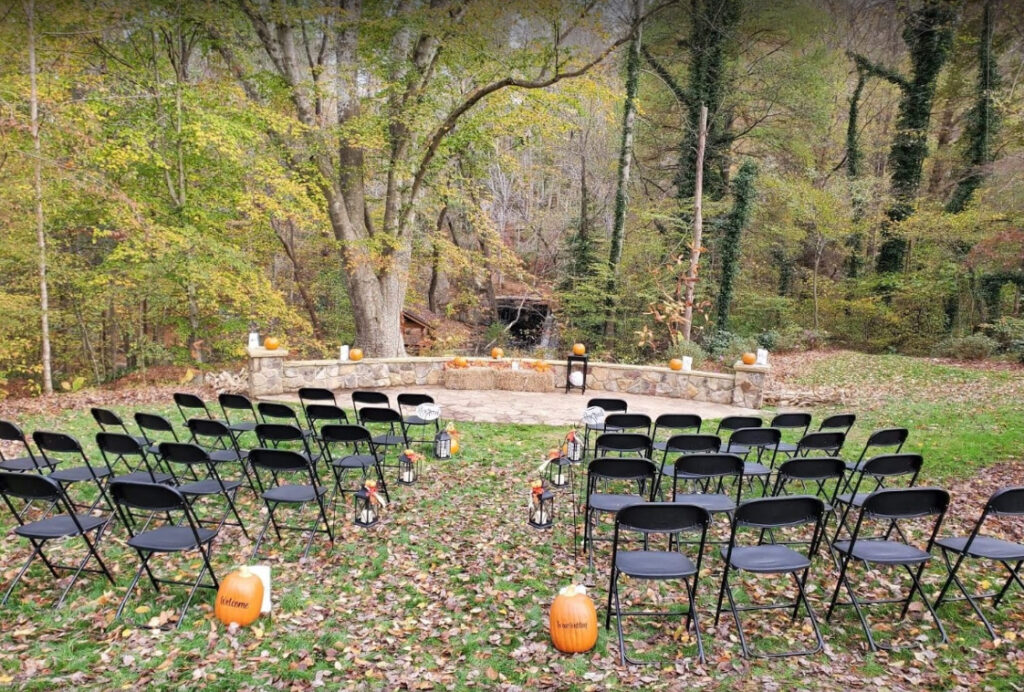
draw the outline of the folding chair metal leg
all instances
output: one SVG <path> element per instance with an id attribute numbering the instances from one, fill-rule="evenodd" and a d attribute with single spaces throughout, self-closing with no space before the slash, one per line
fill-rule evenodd
<path id="1" fill-rule="evenodd" d="M 95 545 L 89 539 L 85 533 L 81 535 L 87 546 L 88 551 L 78 566 L 69 584 L 65 588 L 55 606 L 58 607 L 63 604 L 66 597 L 79 578 L 83 571 L 90 571 L 104 574 L 112 585 L 116 583 L 96 549 Z M 91 558 L 95 558 L 100 567 L 100 570 L 87 570 L 86 566 Z M 97 532 L 96 542 L 100 540 L 104 526 Z"/>
<path id="2" fill-rule="evenodd" d="M 692 619 L 697 646 L 699 663 L 703 665 L 706 661 L 702 637 L 695 605 L 695 590 L 696 574 L 693 580 L 686 578 L 682 578 L 686 590 L 687 600 L 687 611 L 647 611 L 625 612 L 621 607 L 618 584 L 620 573 L 614 567 L 609 592 L 608 607 L 606 611 L 605 629 L 609 629 L 613 602 L 616 620 L 617 634 L 621 660 L 623 664 L 628 663 L 634 665 L 647 665 L 660 664 L 660 661 L 640 661 L 630 658 L 626 651 L 623 628 L 623 620 L 629 616 L 671 617 L 677 615 L 686 615 L 685 627 L 687 632 Z"/>
<path id="3" fill-rule="evenodd" d="M 17 584 L 25 574 L 37 555 L 41 554 L 40 547 L 32 540 L 33 550 L 28 559 L 15 577 L 5 594 L 2 600 L 0 600 L 0 606 L 4 605 Z M 56 580 L 60 576 L 47 561 L 47 566 Z"/>
<path id="4" fill-rule="evenodd" d="M 1003 587 L 996 596 L 993 602 L 993 607 L 998 608 L 1003 598 L 1014 581 L 1024 590 L 1024 584 L 1019 575 L 1022 565 L 1024 565 L 1024 560 L 1018 561 L 1012 569 L 1006 561 L 1000 561 L 1010 573 L 1010 574 Z"/>

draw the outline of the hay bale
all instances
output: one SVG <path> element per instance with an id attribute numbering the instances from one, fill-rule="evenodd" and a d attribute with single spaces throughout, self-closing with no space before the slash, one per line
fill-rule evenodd
<path id="1" fill-rule="evenodd" d="M 554 387 L 553 372 L 540 372 L 532 370 L 501 370 L 496 375 L 496 388 L 500 390 L 528 392 L 550 392 Z"/>
<path id="2" fill-rule="evenodd" d="M 495 388 L 495 373 L 492 369 L 485 367 L 470 367 L 472 368 L 446 370 L 444 376 L 444 384 L 446 388 L 460 390 L 489 390 Z"/>

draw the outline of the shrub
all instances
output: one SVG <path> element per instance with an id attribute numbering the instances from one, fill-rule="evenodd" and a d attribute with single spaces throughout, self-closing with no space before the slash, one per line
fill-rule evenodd
<path id="1" fill-rule="evenodd" d="M 775 330 L 767 330 L 757 335 L 756 340 L 759 346 L 770 351 L 775 351 L 781 338 L 779 332 Z"/>
<path id="2" fill-rule="evenodd" d="M 982 360 L 989 357 L 996 352 L 998 345 L 996 341 L 980 333 L 964 337 L 956 337 L 948 338 L 939 343 L 936 348 L 936 354 L 940 356 L 962 360 Z"/>
<path id="3" fill-rule="evenodd" d="M 983 334 L 991 338 L 997 342 L 1001 352 L 1007 352 L 1016 353 L 1024 342 L 1024 318 L 1003 317 L 995 323 L 983 324 L 979 327 Z"/>
<path id="4" fill-rule="evenodd" d="M 691 356 L 693 360 L 692 368 L 696 369 L 707 360 L 707 354 L 701 346 L 692 341 L 688 341 L 678 340 L 668 349 L 667 358 L 681 358 L 685 356 Z"/>

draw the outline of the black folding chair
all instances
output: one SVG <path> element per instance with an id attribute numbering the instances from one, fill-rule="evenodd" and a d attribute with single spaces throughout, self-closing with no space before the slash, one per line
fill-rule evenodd
<path id="1" fill-rule="evenodd" d="M 815 547 L 819 542 L 825 505 L 820 498 L 808 496 L 790 496 L 754 499 L 740 505 L 734 514 L 729 544 L 722 549 L 725 563 L 716 609 L 715 625 L 719 622 L 724 597 L 728 597 L 729 607 L 732 612 L 744 657 L 757 657 L 770 658 L 813 654 L 822 650 L 824 645 L 813 609 L 807 597 L 805 587 Z M 781 609 L 792 609 L 792 619 L 796 619 L 802 601 L 816 639 L 816 646 L 808 649 L 766 652 L 753 651 L 748 644 L 740 616 L 741 612 Z M 734 572 L 745 572 L 758 575 L 790 574 L 798 590 L 794 600 L 785 602 L 737 604 L 730 576 Z M 813 524 L 813 535 L 804 543 L 808 546 L 806 555 L 787 545 L 763 542 L 764 534 Z M 755 543 L 740 545 L 738 538 L 740 529 L 752 529 L 759 534 Z"/>
<path id="2" fill-rule="evenodd" d="M 298 394 L 300 405 L 306 418 L 307 426 L 311 430 L 315 428 L 314 423 L 314 419 L 310 418 L 308 408 L 311 405 L 318 405 L 340 407 L 333 391 L 327 388 L 311 387 L 304 387 L 298 389 Z M 346 415 L 345 422 L 347 422 L 347 414 Z"/>
<path id="3" fill-rule="evenodd" d="M 839 578 L 832 596 L 826 619 L 830 621 L 835 606 L 853 606 L 860 620 L 872 652 L 880 648 L 893 651 L 898 648 L 890 642 L 884 643 L 876 642 L 865 612 L 866 605 L 900 604 L 901 608 L 898 620 L 902 621 L 906 616 L 915 593 L 919 595 L 939 630 L 942 643 L 948 642 L 945 630 L 932 605 L 924 595 L 920 579 L 923 570 L 932 557 L 931 552 L 949 504 L 949 492 L 938 488 L 879 489 L 866 498 L 851 538 L 834 542 L 832 548 L 839 564 Z M 906 597 L 870 600 L 858 598 L 849 578 L 850 563 L 855 561 L 873 569 L 902 566 L 911 579 L 912 585 Z M 900 522 L 926 519 L 932 523 L 925 546 L 921 548 L 903 540 L 892 540 L 893 528 Z M 887 528 L 881 537 L 862 537 L 861 533 L 869 523 L 878 523 Z M 843 587 L 849 595 L 850 602 L 838 602 L 838 595 Z M 894 623 L 890 617 L 887 622 Z"/>
<path id="4" fill-rule="evenodd" d="M 292 407 L 284 403 L 270 402 L 258 402 L 257 409 L 264 424 L 280 424 L 291 425 L 301 431 L 304 437 L 309 438 L 313 436 L 313 431 L 304 428 L 298 415 Z"/>
<path id="5" fill-rule="evenodd" d="M 838 456 L 845 442 L 846 433 L 839 431 L 822 431 L 805 434 L 797 443 L 797 447 L 792 456 L 795 458 L 811 456 Z"/>
<path id="6" fill-rule="evenodd" d="M 128 545 L 136 551 L 141 562 L 117 611 L 115 618 L 119 619 L 145 571 L 155 591 L 160 592 L 160 584 L 179 585 L 191 587 L 184 604 L 179 612 L 174 628 L 180 626 L 197 590 L 201 587 L 217 591 L 219 585 L 210 560 L 211 545 L 219 529 L 203 528 L 195 515 L 190 502 L 177 487 L 141 482 L 116 481 L 111 483 L 111 492 L 119 513 L 129 532 Z M 183 553 L 197 551 L 203 560 L 193 582 L 156 576 L 149 562 L 155 554 Z M 149 517 L 141 529 L 136 531 L 128 515 L 134 512 L 143 512 Z M 202 581 L 208 571 L 211 582 Z M 161 517 L 165 517 L 166 523 L 159 523 Z"/>
<path id="7" fill-rule="evenodd" d="M 851 413 L 844 413 L 842 414 L 836 414 L 828 416 L 823 420 L 819 426 L 818 431 L 822 432 L 827 431 L 839 431 L 848 436 L 850 430 L 856 421 L 856 415 Z"/>
<path id="8" fill-rule="evenodd" d="M 422 430 L 424 437 L 409 437 L 410 442 L 422 444 L 433 444 L 435 435 L 440 432 L 440 422 L 438 417 L 432 420 L 426 420 L 420 417 L 415 413 L 415 409 L 422 404 L 436 404 L 434 398 L 428 394 L 410 393 L 399 393 L 396 399 L 399 411 L 402 415 L 407 434 L 413 430 Z M 432 426 L 433 432 L 428 431 Z"/>
<path id="9" fill-rule="evenodd" d="M 593 568 L 593 543 L 598 540 L 607 541 L 612 540 L 608 538 L 594 538 L 594 527 L 602 514 L 614 514 L 627 505 L 644 502 L 650 499 L 649 495 L 645 497 L 639 493 L 601 492 L 599 488 L 606 488 L 612 484 L 635 481 L 640 488 L 647 487 L 653 489 L 656 472 L 655 464 L 648 459 L 624 457 L 599 457 L 588 464 L 583 546 L 588 555 L 588 565 Z"/>
<path id="10" fill-rule="evenodd" d="M 837 520 L 836 498 L 845 476 L 845 465 L 842 460 L 834 457 L 808 457 L 789 460 L 780 465 L 772 491 L 772 496 L 776 497 L 788 495 L 810 495 L 822 499 L 826 513 L 823 520 L 819 539 L 825 535 L 829 515 L 836 515 Z M 813 546 L 811 554 L 816 556 L 821 540 L 817 545 Z M 790 492 L 794 485 L 799 492 Z"/>
<path id="11" fill-rule="evenodd" d="M 379 459 L 374 450 L 372 435 L 368 429 L 359 425 L 338 424 L 324 426 L 321 432 L 324 443 L 325 457 L 334 474 L 335 480 L 335 488 L 332 505 L 340 495 L 343 499 L 345 493 L 355 493 L 362 488 L 371 468 L 375 470 L 379 487 L 386 501 L 390 502 L 390 497 Z M 343 477 L 350 471 L 359 471 L 361 476 L 357 487 L 347 488 Z"/>
<path id="12" fill-rule="evenodd" d="M 161 483 L 175 482 L 173 474 L 163 471 L 159 467 L 159 455 L 151 459 L 145 448 L 132 436 L 121 433 L 100 431 L 96 435 L 97 445 L 108 467 L 116 471 L 118 463 L 124 464 L 125 472 L 111 477 L 110 482 L 119 481 Z"/>
<path id="13" fill-rule="evenodd" d="M 897 454 L 901 452 L 902 447 L 909 435 L 908 428 L 888 428 L 872 432 L 865 444 L 856 462 L 848 464 L 849 470 L 856 470 L 863 461 L 880 450 L 890 454 Z"/>
<path id="14" fill-rule="evenodd" d="M 770 478 L 778 453 L 778 448 L 781 438 L 781 430 L 774 428 L 753 427 L 735 429 L 723 447 L 723 453 L 736 454 L 744 458 L 744 477 L 761 482 L 761 496 L 767 495 Z M 755 460 L 748 460 L 752 452 Z"/>
<path id="15" fill-rule="evenodd" d="M 361 423 L 360 410 L 365 407 L 379 407 L 390 408 L 390 401 L 386 393 L 364 390 L 353 390 L 352 395 L 353 408 L 357 421 Z"/>
<path id="16" fill-rule="evenodd" d="M 4 454 L 2 445 L 0 445 L 0 470 L 13 472 L 38 471 L 50 468 L 45 464 L 45 458 L 34 454 L 22 430 L 12 422 L 0 419 L 0 440 L 21 445 L 24 450 L 23 455 L 9 457 Z"/>
<path id="17" fill-rule="evenodd" d="M 654 422 L 652 437 L 654 450 L 665 452 L 670 436 L 681 434 L 686 432 L 699 433 L 703 422 L 701 416 L 694 414 L 682 414 L 670 413 L 659 415 Z M 659 434 L 663 431 L 668 431 L 668 438 L 659 440 Z"/>
<path id="18" fill-rule="evenodd" d="M 240 481 L 222 478 L 218 470 L 219 464 L 213 461 L 207 451 L 202 447 L 193 443 L 163 442 L 159 446 L 161 458 L 172 468 L 171 464 L 178 464 L 188 469 L 190 475 L 198 480 L 180 483 L 176 488 L 188 502 L 200 525 L 215 524 L 217 533 L 226 524 L 229 513 L 235 517 L 236 523 L 230 524 L 240 528 L 245 536 L 250 538 L 235 502 L 238 489 L 242 485 Z M 203 498 L 211 498 L 218 495 L 224 498 L 227 506 L 219 519 L 203 519 L 195 512 L 198 501 Z"/>
<path id="19" fill-rule="evenodd" d="M 790 412 L 775 415 L 770 422 L 769 427 L 778 429 L 784 431 L 794 430 L 799 431 L 798 437 L 802 437 L 807 434 L 812 418 L 811 413 L 801 412 Z M 794 454 L 797 449 L 797 443 L 787 440 L 780 440 L 777 451 L 790 455 Z"/>
<path id="20" fill-rule="evenodd" d="M 594 446 L 594 453 L 598 456 L 635 456 L 650 459 L 652 451 L 652 444 L 651 439 L 646 433 L 628 432 L 605 432 L 597 436 Z"/>
<path id="21" fill-rule="evenodd" d="M 191 442 L 204 448 L 210 457 L 211 461 L 229 468 L 237 464 L 240 468 L 246 484 L 255 494 L 256 490 L 247 462 L 248 456 L 248 450 L 241 447 L 238 440 L 226 423 L 215 419 L 193 418 L 186 421 L 191 437 Z"/>
<path id="22" fill-rule="evenodd" d="M 305 406 L 307 420 L 309 421 L 312 437 L 319 447 L 321 452 L 326 454 L 325 445 L 322 434 L 322 429 L 328 425 L 349 424 L 349 419 L 346 412 L 336 405 L 311 403 Z"/>
<path id="23" fill-rule="evenodd" d="M 614 398 L 592 398 L 587 401 L 586 408 L 596 407 L 601 408 L 607 414 L 622 412 L 627 412 L 628 404 L 625 400 Z M 605 431 L 604 422 L 595 424 L 588 423 L 585 427 L 584 434 L 584 447 L 583 454 L 585 459 L 588 454 L 593 452 L 593 448 L 590 445 L 590 440 L 591 432 L 599 434 Z"/>
<path id="24" fill-rule="evenodd" d="M 621 663 L 656 663 L 652 661 L 639 661 L 629 658 L 626 651 L 622 621 L 627 617 L 673 617 L 685 615 L 684 631 L 688 631 L 692 620 L 700 664 L 706 661 L 696 606 L 696 587 L 700 572 L 705 537 L 710 518 L 706 510 L 690 505 L 654 502 L 625 506 L 616 513 L 610 581 L 605 626 L 607 631 L 613 612 L 616 618 Z M 686 590 L 688 609 L 681 611 L 623 611 L 620 602 L 619 580 L 622 575 L 639 580 L 682 580 Z M 700 532 L 700 542 L 696 564 L 678 549 L 677 536 L 685 532 Z M 643 538 L 642 550 L 620 550 L 624 532 L 639 532 Z M 666 549 L 651 549 L 650 540 L 659 535 L 667 536 Z"/>
<path id="25" fill-rule="evenodd" d="M 159 447 L 162 442 L 180 442 L 176 431 L 168 419 L 158 414 L 135 412 L 134 417 L 135 421 L 142 433 L 148 453 L 155 455 L 159 453 Z"/>
<path id="26" fill-rule="evenodd" d="M 250 399 L 242 394 L 222 393 L 218 395 L 218 400 L 224 419 L 232 433 L 237 439 L 245 433 L 254 431 L 256 425 L 260 420 L 255 407 Z M 235 420 L 232 420 L 229 411 L 235 411 Z"/>
<path id="27" fill-rule="evenodd" d="M 394 409 L 370 406 L 362 408 L 359 412 L 360 424 L 369 430 L 373 436 L 373 449 L 383 466 L 397 466 L 397 464 L 387 464 L 387 452 L 394 447 L 400 452 L 410 446 L 404 422 L 400 413 Z"/>
<path id="28" fill-rule="evenodd" d="M 967 601 L 984 624 L 990 636 L 995 640 L 998 636 L 993 626 L 976 601 L 983 599 L 993 598 L 992 609 L 998 609 L 1011 586 L 1015 583 L 1024 590 L 1024 582 L 1021 578 L 1021 568 L 1024 563 L 1024 544 L 981 533 L 986 521 L 990 519 L 998 520 L 1009 517 L 1024 517 L 1024 487 L 1008 487 L 996 491 L 988 500 L 979 518 L 969 535 L 937 539 L 936 544 L 941 550 L 949 574 L 935 602 L 936 610 L 946 601 Z M 969 591 L 958 574 L 967 557 L 977 561 L 998 562 L 1009 574 L 999 590 L 973 594 Z M 962 597 L 947 596 L 948 587 L 955 585 L 963 595 Z M 955 564 L 950 558 L 956 555 Z"/>
<path id="29" fill-rule="evenodd" d="M 192 414 L 202 410 L 202 418 L 212 419 L 213 417 L 206 404 L 200 397 L 191 393 L 177 392 L 173 394 L 173 399 L 177 407 L 184 423 L 188 422 L 189 418 L 196 417 Z"/>
<path id="30" fill-rule="evenodd" d="M 0 606 L 5 604 L 15 587 L 25 574 L 35 559 L 39 557 L 55 580 L 60 578 L 58 570 L 74 572 L 71 580 L 60 595 L 55 607 L 59 607 L 83 572 L 102 574 L 114 585 L 117 585 L 98 552 L 97 547 L 109 518 L 76 513 L 62 486 L 51 478 L 33 473 L 2 471 L 0 475 L 0 494 L 18 523 L 14 530 L 15 534 L 27 539 L 33 547 L 28 559 L 18 572 L 0 602 Z M 68 565 L 56 563 L 43 552 L 48 541 L 62 542 L 68 537 L 81 537 L 87 548 L 87 553 L 77 565 Z M 47 505 L 42 518 L 31 522 L 24 520 L 24 507 L 18 509 L 16 501 L 28 504 L 38 502 Z M 86 567 L 91 559 L 95 559 L 100 569 Z M 94 539 L 90 539 L 90 534 L 95 533 Z"/>
<path id="31" fill-rule="evenodd" d="M 104 457 L 103 465 L 93 465 L 77 439 L 64 433 L 45 431 L 35 431 L 32 438 L 47 466 L 53 468 L 48 477 L 59 483 L 65 492 L 74 484 L 91 480 L 98 490 L 98 497 L 89 505 L 72 501 L 71 506 L 75 508 L 85 508 L 90 511 L 96 508 L 102 499 L 108 508 L 113 509 L 106 491 L 106 483 L 114 473 Z M 81 461 L 81 465 L 68 468 L 56 468 L 65 459 L 76 462 Z"/>
<path id="32" fill-rule="evenodd" d="M 692 504 L 703 508 L 711 514 L 725 514 L 731 517 L 741 499 L 744 464 L 742 458 L 734 454 L 709 453 L 707 454 L 693 454 L 681 456 L 674 462 L 672 496 L 674 502 L 684 504 Z M 729 495 L 727 481 L 734 485 L 735 496 Z M 680 492 L 679 486 L 685 482 L 691 492 Z"/>
<path id="33" fill-rule="evenodd" d="M 842 509 L 833 541 L 837 540 L 841 529 L 847 526 L 847 518 L 852 510 L 862 508 L 863 503 L 870 493 L 883 488 L 892 488 L 892 482 L 906 479 L 905 487 L 913 487 L 923 465 L 923 459 L 920 454 L 907 454 L 885 454 L 874 457 L 861 464 L 858 470 L 852 474 L 848 471 L 845 483 L 844 492 L 836 497 L 836 502 Z"/>
<path id="34" fill-rule="evenodd" d="M 605 433 L 622 432 L 637 433 L 650 436 L 652 422 L 649 415 L 641 413 L 624 413 L 618 412 L 609 414 L 605 417 L 604 424 Z"/>
<path id="35" fill-rule="evenodd" d="M 720 451 L 724 453 L 729 443 L 729 439 L 724 437 L 726 433 L 731 434 L 738 430 L 746 428 L 758 428 L 763 426 L 763 422 L 760 417 L 752 416 L 726 416 L 720 420 L 716 429 L 715 434 L 723 438 L 723 443 Z M 743 449 L 740 445 L 736 444 L 731 447 L 731 453 L 735 454 L 744 455 L 747 450 Z"/>
<path id="36" fill-rule="evenodd" d="M 268 516 L 256 540 L 250 559 L 255 560 L 268 528 L 272 525 L 278 540 L 283 540 L 281 532 L 285 530 L 311 532 L 302 557 L 307 556 L 317 533 L 326 533 L 333 545 L 334 538 L 326 513 L 324 499 L 327 489 L 319 483 L 315 469 L 307 456 L 292 450 L 259 447 L 250 451 L 249 457 L 260 491 L 260 495 L 267 507 Z M 318 509 L 318 516 L 310 528 L 279 523 L 275 514 L 280 505 L 296 505 L 299 510 L 314 501 Z M 281 476 L 290 474 L 301 479 L 296 483 L 281 483 Z M 269 473 L 261 476 L 261 469 Z M 322 520 L 324 528 L 318 529 Z"/>
<path id="37" fill-rule="evenodd" d="M 121 432 L 131 436 L 142 444 L 146 444 L 145 436 L 131 433 L 121 417 L 112 410 L 103 408 L 94 407 L 90 409 L 91 415 L 102 431 L 109 432 Z"/>
<path id="38" fill-rule="evenodd" d="M 669 462 L 669 456 L 710 453 L 718 453 L 721 446 L 721 440 L 717 435 L 707 434 L 678 434 L 672 436 L 665 442 L 655 492 L 655 497 L 661 497 L 661 486 L 665 475 L 672 475 L 674 471 L 674 462 Z"/>

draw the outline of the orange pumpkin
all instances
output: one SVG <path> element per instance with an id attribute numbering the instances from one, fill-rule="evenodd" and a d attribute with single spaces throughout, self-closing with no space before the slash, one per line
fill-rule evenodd
<path id="1" fill-rule="evenodd" d="M 669 362 L 668 367 L 674 371 L 678 371 L 682 369 L 683 364 L 681 359 L 676 358 L 672 358 Z"/>
<path id="2" fill-rule="evenodd" d="M 460 447 L 459 443 L 457 439 L 452 439 L 450 446 L 450 453 L 453 455 L 459 452 Z"/>
<path id="3" fill-rule="evenodd" d="M 757 359 L 756 354 L 748 352 L 744 352 L 741 357 L 743 364 L 748 365 L 754 365 Z"/>
<path id="4" fill-rule="evenodd" d="M 577 356 L 583 356 L 586 352 L 586 348 L 584 344 L 580 343 L 575 343 L 572 348 L 573 354 Z"/>
<path id="5" fill-rule="evenodd" d="M 504 356 L 504 352 L 502 348 L 498 347 L 493 347 L 491 353 L 491 357 L 494 359 L 499 359 Z"/>
<path id="6" fill-rule="evenodd" d="M 349 354 L 349 359 L 352 361 L 360 361 L 363 357 L 363 353 L 362 349 L 358 348 L 351 348 Z"/>
<path id="7" fill-rule="evenodd" d="M 241 626 L 247 626 L 256 620 L 259 616 L 263 599 L 264 586 L 262 580 L 245 566 L 221 579 L 217 595 L 215 607 L 215 614 L 218 619 L 225 624 L 236 623 Z"/>
<path id="8" fill-rule="evenodd" d="M 453 360 L 454 366 L 458 368 L 464 368 L 468 366 L 468 362 L 466 358 L 462 356 L 456 356 Z"/>
<path id="9" fill-rule="evenodd" d="M 550 635 L 555 648 L 565 653 L 579 653 L 588 651 L 595 646 L 598 636 L 596 610 L 593 602 L 582 585 L 573 585 L 562 588 L 552 604 L 550 611 Z"/>
<path id="10" fill-rule="evenodd" d="M 280 344 L 279 339 L 273 336 L 265 337 L 264 344 L 264 348 L 268 350 L 275 350 L 279 348 Z"/>

